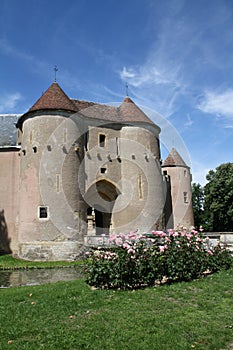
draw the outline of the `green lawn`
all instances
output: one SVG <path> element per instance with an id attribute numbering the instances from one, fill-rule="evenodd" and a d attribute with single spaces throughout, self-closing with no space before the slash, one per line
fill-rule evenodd
<path id="1" fill-rule="evenodd" d="M 31 349 L 77 350 L 82 349 L 105 350 L 154 350 L 174 350 L 201 349 L 220 350 L 233 349 L 233 269 L 188 283 L 180 283 L 141 290 L 131 291 L 118 291 L 94 290 L 87 286 L 83 280 L 29 287 L 23 287 L 0 290 L 0 349 Z"/>

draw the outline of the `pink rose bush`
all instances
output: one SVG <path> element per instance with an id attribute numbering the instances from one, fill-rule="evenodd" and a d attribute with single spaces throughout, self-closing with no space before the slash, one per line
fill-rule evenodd
<path id="1" fill-rule="evenodd" d="M 152 286 L 161 281 L 165 280 L 170 283 L 176 281 L 188 281 L 202 276 L 204 272 L 215 272 L 223 268 L 225 269 L 230 268 L 232 261 L 230 254 L 226 249 L 218 245 L 214 248 L 209 247 L 209 240 L 204 238 L 201 233 L 192 228 L 189 230 L 184 227 L 177 227 L 166 232 L 160 231 L 154 231 L 141 234 L 136 231 L 132 231 L 126 234 L 114 234 L 109 237 L 109 246 L 94 248 L 87 254 L 88 258 L 87 271 L 87 283 L 98 288 L 118 288 L 122 289 L 137 288 L 144 286 Z"/>

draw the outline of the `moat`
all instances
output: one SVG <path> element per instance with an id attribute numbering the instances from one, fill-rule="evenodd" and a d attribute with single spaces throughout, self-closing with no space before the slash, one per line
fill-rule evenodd
<path id="1" fill-rule="evenodd" d="M 40 285 L 49 283 L 53 283 L 61 281 L 67 281 L 79 279 L 83 276 L 81 267 L 70 267 L 68 268 L 32 269 L 27 270 L 23 269 L 22 270 L 0 271 L 0 288 L 6 288 L 22 286 L 27 286 Z"/>

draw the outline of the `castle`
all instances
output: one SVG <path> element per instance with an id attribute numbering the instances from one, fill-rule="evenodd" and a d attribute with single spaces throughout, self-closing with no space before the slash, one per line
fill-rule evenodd
<path id="1" fill-rule="evenodd" d="M 127 232 L 133 230 L 141 232 L 149 232 L 154 229 L 166 229 L 181 224 L 188 227 L 193 225 L 193 215 L 191 199 L 191 177 L 190 170 L 174 147 L 164 162 L 161 161 L 159 136 L 160 130 L 127 95 L 120 106 L 116 107 L 69 98 L 56 81 L 47 90 L 25 114 L 19 116 L 17 122 L 17 145 L 0 147 L 0 242 L 5 251 L 10 250 L 20 258 L 34 260 L 71 260 L 77 258 L 86 244 L 95 244 L 111 233 Z"/>

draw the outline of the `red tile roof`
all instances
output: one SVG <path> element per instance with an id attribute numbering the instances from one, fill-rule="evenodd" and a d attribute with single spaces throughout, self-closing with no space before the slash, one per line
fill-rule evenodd
<path id="1" fill-rule="evenodd" d="M 72 99 L 70 100 L 74 103 L 78 110 L 81 110 L 94 105 L 97 103 L 86 101 L 74 99 Z"/>
<path id="2" fill-rule="evenodd" d="M 151 125 L 155 125 L 137 105 L 127 96 L 119 107 L 115 107 L 111 106 L 98 104 L 93 102 L 83 101 L 78 100 L 69 98 L 56 82 L 54 82 L 29 110 L 29 111 L 20 118 L 18 122 L 17 127 L 21 127 L 23 123 L 28 117 L 31 113 L 36 111 L 51 110 L 65 110 L 74 113 L 79 112 L 85 117 L 95 119 L 105 120 L 109 122 L 128 123 L 146 123 Z"/>
<path id="3" fill-rule="evenodd" d="M 127 96 L 122 103 L 119 108 L 119 111 L 123 120 L 127 122 L 139 122 L 148 123 L 154 125 L 154 124 L 138 106 Z"/>
<path id="4" fill-rule="evenodd" d="M 172 148 L 169 154 L 165 160 L 163 164 L 163 167 L 176 166 L 187 166 L 183 159 L 182 158 L 176 150 L 175 148 Z"/>
<path id="5" fill-rule="evenodd" d="M 95 104 L 94 103 L 87 108 L 81 110 L 82 115 L 86 117 L 96 119 L 105 120 L 109 122 L 128 123 L 140 123 L 140 122 L 149 124 L 154 125 L 154 124 L 139 107 L 137 107 L 135 103 L 127 96 L 119 107 L 115 107 L 107 105 Z"/>
<path id="6" fill-rule="evenodd" d="M 28 112 L 36 111 L 41 110 L 50 109 L 69 110 L 67 111 L 77 112 L 77 108 L 75 104 L 69 98 L 61 88 L 55 81 L 46 91 L 29 110 Z"/>

